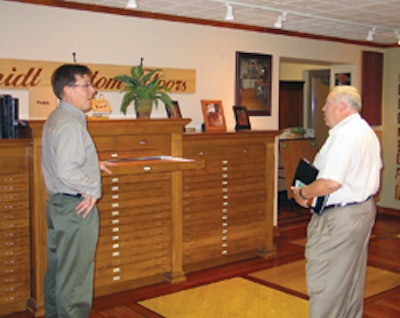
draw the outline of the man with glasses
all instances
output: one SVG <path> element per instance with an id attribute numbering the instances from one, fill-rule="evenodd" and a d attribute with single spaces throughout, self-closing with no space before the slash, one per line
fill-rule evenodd
<path id="1" fill-rule="evenodd" d="M 96 93 L 91 81 L 92 74 L 89 68 L 83 65 L 75 64 L 65 64 L 56 69 L 52 77 L 52 88 L 59 101 L 59 105 L 50 115 L 44 124 L 42 136 L 42 169 L 48 195 L 46 203 L 47 237 L 47 266 L 44 284 L 44 290 L 46 318 L 77 317 L 82 318 L 89 317 L 92 304 L 93 292 L 93 283 L 95 252 L 98 240 L 99 224 L 98 210 L 95 204 L 101 195 L 101 175 L 100 170 L 111 173 L 108 167 L 113 164 L 106 162 L 99 162 L 95 146 L 87 128 L 85 113 L 91 109 L 91 100 Z"/>

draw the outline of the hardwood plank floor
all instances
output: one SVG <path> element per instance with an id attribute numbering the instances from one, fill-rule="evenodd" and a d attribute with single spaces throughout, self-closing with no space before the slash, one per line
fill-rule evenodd
<path id="1" fill-rule="evenodd" d="M 298 208 L 293 202 L 282 200 L 279 206 L 279 229 L 275 235 L 276 254 L 266 259 L 253 259 L 207 270 L 188 274 L 187 281 L 177 284 L 161 284 L 140 288 L 103 297 L 99 297 L 94 300 L 93 309 L 90 318 L 125 318 L 129 317 L 136 318 L 157 318 L 161 316 L 137 304 L 138 301 L 198 286 L 204 284 L 234 277 L 243 277 L 251 280 L 248 274 L 257 271 L 296 261 L 303 258 L 304 247 L 300 245 L 291 243 L 291 241 L 304 239 L 309 214 L 306 210 Z M 400 212 L 386 209 L 379 209 L 379 211 L 370 242 L 368 265 L 400 274 L 400 264 L 399 260 L 400 250 Z M 400 286 L 391 289 L 365 299 L 365 309 L 364 318 L 385 318 L 400 317 Z M 32 318 L 32 313 L 24 312 L 2 317 L 13 318 Z M 304 295 L 286 291 L 300 297 L 307 298 Z"/>

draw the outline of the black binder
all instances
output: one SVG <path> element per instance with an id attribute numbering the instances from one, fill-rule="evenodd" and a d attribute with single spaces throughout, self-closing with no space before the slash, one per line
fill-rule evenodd
<path id="1" fill-rule="evenodd" d="M 19 115 L 19 102 L 18 98 L 15 98 L 8 94 L 3 94 L 5 95 L 0 95 L 0 139 L 2 138 L 6 139 L 11 138 L 16 138 L 18 134 L 19 120 L 18 121 Z"/>
<path id="2" fill-rule="evenodd" d="M 298 164 L 295 174 L 293 182 L 293 186 L 300 188 L 304 186 L 313 182 L 316 178 L 318 174 L 318 169 L 307 160 L 305 159 L 301 159 Z M 328 195 L 320 197 L 317 197 L 310 200 L 310 208 L 312 212 L 320 215 L 323 213 L 327 203 Z"/>

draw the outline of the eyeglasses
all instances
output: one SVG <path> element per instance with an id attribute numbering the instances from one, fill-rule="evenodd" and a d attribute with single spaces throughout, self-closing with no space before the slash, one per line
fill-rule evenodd
<path id="1" fill-rule="evenodd" d="M 93 87 L 93 84 L 91 83 L 87 83 L 83 84 L 71 84 L 67 86 L 74 87 L 81 87 L 86 89 L 90 87 Z"/>

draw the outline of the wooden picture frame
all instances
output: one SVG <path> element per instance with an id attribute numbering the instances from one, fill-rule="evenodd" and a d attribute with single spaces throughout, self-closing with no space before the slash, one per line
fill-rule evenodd
<path id="1" fill-rule="evenodd" d="M 201 100 L 202 109 L 204 120 L 204 130 L 207 132 L 222 132 L 226 131 L 226 125 L 223 108 L 222 101 L 218 100 Z"/>
<path id="2" fill-rule="evenodd" d="M 233 105 L 234 116 L 235 114 L 236 125 L 235 127 L 236 131 L 241 130 L 250 130 L 251 128 L 248 112 L 246 107 L 242 106 L 235 105 L 234 107 Z"/>
<path id="3" fill-rule="evenodd" d="M 271 116 L 271 82 L 272 56 L 270 55 L 256 53 L 236 52 L 236 73 L 235 84 L 236 88 L 235 97 L 235 104 L 245 106 L 250 116 Z"/>
<path id="4" fill-rule="evenodd" d="M 334 78 L 335 76 L 335 86 L 347 85 L 351 85 L 351 72 L 345 72 L 341 73 L 335 73 Z"/>
<path id="5" fill-rule="evenodd" d="M 169 107 L 169 106 L 165 104 L 165 108 L 167 113 L 168 118 L 173 118 L 171 119 L 178 118 L 182 118 L 182 115 L 180 109 L 179 102 L 175 100 L 172 101 L 172 102 L 174 105 L 174 107 Z"/>

